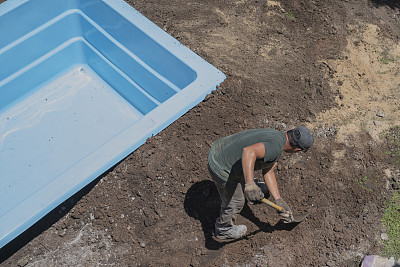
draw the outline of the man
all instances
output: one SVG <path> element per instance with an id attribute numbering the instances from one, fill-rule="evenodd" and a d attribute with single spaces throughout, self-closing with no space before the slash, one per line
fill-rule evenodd
<path id="1" fill-rule="evenodd" d="M 277 165 L 277 162 L 283 151 L 290 153 L 295 153 L 301 151 L 307 151 L 312 145 L 314 141 L 313 135 L 308 128 L 301 126 L 285 132 L 269 129 L 255 129 L 237 133 L 217 140 L 213 144 L 210 149 L 208 157 L 208 169 L 221 197 L 221 205 L 220 216 L 215 223 L 215 236 L 220 239 L 236 239 L 241 237 L 246 234 L 247 228 L 245 225 L 234 225 L 236 216 L 242 209 L 245 203 L 245 199 L 250 202 L 260 202 L 264 195 L 255 182 L 254 175 L 254 170 L 262 170 L 265 183 L 270 193 L 275 200 L 276 204 L 284 208 L 279 214 L 285 222 L 290 222 L 291 214 L 291 210 L 287 203 L 280 196 L 274 171 Z"/>

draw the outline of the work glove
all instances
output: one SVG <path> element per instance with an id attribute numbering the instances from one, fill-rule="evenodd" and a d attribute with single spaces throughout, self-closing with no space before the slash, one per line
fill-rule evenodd
<path id="1" fill-rule="evenodd" d="M 261 202 L 261 201 L 264 197 L 264 195 L 260 188 L 257 186 L 255 182 L 251 182 L 253 183 L 245 184 L 244 193 L 246 200 L 253 204 L 257 202 Z"/>
<path id="2" fill-rule="evenodd" d="M 292 222 L 293 218 L 292 212 L 288 204 L 281 198 L 280 198 L 276 200 L 276 204 L 281 207 L 282 207 L 282 211 L 278 211 L 278 213 L 281 218 L 281 219 L 284 223 L 288 223 Z"/>

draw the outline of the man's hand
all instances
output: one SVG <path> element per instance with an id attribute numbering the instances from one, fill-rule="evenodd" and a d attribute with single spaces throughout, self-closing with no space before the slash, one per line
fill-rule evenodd
<path id="1" fill-rule="evenodd" d="M 244 193 L 246 200 L 252 203 L 259 202 L 261 201 L 264 196 L 264 195 L 261 190 L 256 184 L 254 181 L 253 182 L 246 184 L 245 183 Z"/>
<path id="2" fill-rule="evenodd" d="M 288 204 L 281 198 L 280 198 L 276 200 L 276 204 L 284 209 L 281 210 L 283 211 L 278 211 L 279 214 L 284 223 L 288 223 L 292 222 L 293 218 L 292 212 Z"/>

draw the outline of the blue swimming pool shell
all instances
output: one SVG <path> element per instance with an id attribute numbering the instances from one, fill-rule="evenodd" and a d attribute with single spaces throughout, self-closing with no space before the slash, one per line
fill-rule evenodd
<path id="1" fill-rule="evenodd" d="M 122 0 L 9 0 L 0 5 L 0 90 L 0 247 L 4 246 L 54 208 L 144 143 L 147 138 L 159 132 L 202 100 L 225 79 L 225 75 L 155 25 Z"/>

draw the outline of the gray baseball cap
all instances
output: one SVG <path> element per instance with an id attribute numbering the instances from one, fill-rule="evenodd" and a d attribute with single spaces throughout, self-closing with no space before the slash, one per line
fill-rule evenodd
<path id="1" fill-rule="evenodd" d="M 303 126 L 299 126 L 299 127 L 294 128 L 292 132 L 292 137 L 293 139 L 298 145 L 302 150 L 306 151 L 313 145 L 314 141 L 314 140 L 313 136 L 311 132 L 308 128 Z"/>

